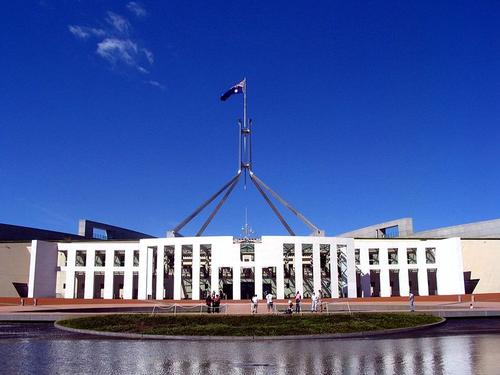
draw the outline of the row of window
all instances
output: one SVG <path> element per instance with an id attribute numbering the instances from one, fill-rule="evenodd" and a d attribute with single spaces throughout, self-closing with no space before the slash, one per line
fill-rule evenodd
<path id="1" fill-rule="evenodd" d="M 125 250 L 114 250 L 113 255 L 113 265 L 116 267 L 125 267 Z M 102 250 L 96 250 L 94 258 L 94 267 L 106 267 L 106 251 Z M 87 250 L 77 250 L 75 260 L 75 266 L 81 267 L 85 267 L 87 264 Z M 62 267 L 67 266 L 67 250 L 59 250 L 58 253 L 58 266 Z M 139 266 L 139 250 L 133 250 L 133 267 Z"/>
<path id="2" fill-rule="evenodd" d="M 368 248 L 369 262 L 370 265 L 378 265 L 380 261 L 380 250 L 377 248 Z M 388 256 L 388 265 L 395 265 L 399 264 L 398 254 L 400 250 L 397 248 L 387 248 Z M 417 248 L 406 248 L 406 258 L 407 264 L 417 264 Z M 436 248 L 425 248 L 425 264 L 435 264 L 435 256 Z M 355 264 L 360 266 L 360 249 L 355 249 Z"/>
<path id="3" fill-rule="evenodd" d="M 247 262 L 254 261 L 254 249 L 253 244 L 242 244 L 240 249 L 241 261 Z M 114 250 L 113 265 L 117 267 L 125 267 L 125 250 Z M 96 250 L 94 260 L 94 266 L 99 267 L 105 267 L 106 263 L 106 251 Z M 87 266 L 87 250 L 76 250 L 75 266 Z M 387 248 L 388 256 L 388 265 L 394 265 L 399 264 L 398 254 L 399 248 Z M 368 251 L 370 265 L 378 265 L 380 262 L 380 250 L 376 248 L 370 248 Z M 407 264 L 417 264 L 417 248 L 406 248 L 406 256 Z M 425 248 L 425 264 L 435 264 L 435 248 Z M 61 250 L 59 254 L 58 266 L 67 266 L 67 251 Z M 134 250 L 133 255 L 133 266 L 139 266 L 139 250 Z M 360 249 L 355 249 L 355 264 L 360 266 Z M 303 249 L 303 256 L 312 256 L 312 245 L 311 247 L 311 254 L 307 253 L 308 248 Z"/>

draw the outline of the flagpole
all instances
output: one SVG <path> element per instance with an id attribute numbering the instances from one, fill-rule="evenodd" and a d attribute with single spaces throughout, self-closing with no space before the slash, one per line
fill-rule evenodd
<path id="1" fill-rule="evenodd" d="M 243 125 L 244 131 L 246 131 L 248 126 L 247 119 L 247 87 L 246 76 L 243 81 L 244 82 L 243 87 Z M 243 152 L 245 159 L 244 163 L 247 164 L 249 160 L 246 160 L 247 156 L 247 146 L 248 146 L 246 141 L 247 139 L 246 133 L 245 132 L 244 139 L 244 146 L 243 144 L 244 149 Z M 247 171 L 248 167 L 246 165 L 245 167 L 245 177 L 244 190 L 246 190 L 246 183 Z"/>
<path id="2" fill-rule="evenodd" d="M 238 121 L 239 129 L 238 138 L 239 138 L 238 142 L 239 146 L 238 155 L 238 172 L 242 171 L 241 170 L 242 162 L 242 143 L 241 139 L 242 131 L 242 122 L 240 118 Z"/>
<path id="3" fill-rule="evenodd" d="M 244 125 L 245 129 L 247 126 L 247 95 L 246 90 L 247 92 L 246 83 L 246 78 L 244 78 L 244 84 L 243 88 L 244 100 L 243 117 Z"/>

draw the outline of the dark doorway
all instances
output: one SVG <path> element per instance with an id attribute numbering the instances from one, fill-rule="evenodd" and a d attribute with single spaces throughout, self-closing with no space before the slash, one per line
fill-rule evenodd
<path id="1" fill-rule="evenodd" d="M 134 271 L 133 274 L 133 282 L 132 295 L 132 299 L 138 299 L 138 281 L 139 277 L 138 272 Z"/>
<path id="2" fill-rule="evenodd" d="M 428 287 L 428 291 L 429 295 L 437 295 L 437 286 L 436 269 L 428 269 L 427 271 Z"/>
<path id="3" fill-rule="evenodd" d="M 358 268 L 356 271 L 356 285 L 357 297 L 360 298 L 363 296 L 362 291 L 361 274 L 361 272 Z"/>
<path id="4" fill-rule="evenodd" d="M 233 284 L 224 284 L 222 288 L 223 294 L 223 299 L 229 300 L 233 299 Z"/>
<path id="5" fill-rule="evenodd" d="M 224 296 L 221 296 L 225 299 L 233 299 L 233 271 L 231 267 L 223 267 L 219 268 L 219 291 L 216 291 L 217 294 L 221 289 L 223 292 Z"/>
<path id="6" fill-rule="evenodd" d="M 418 290 L 419 290 L 418 279 L 418 270 L 416 269 L 409 269 L 408 271 L 409 287 L 410 293 L 411 293 L 416 296 L 419 295 Z"/>
<path id="7" fill-rule="evenodd" d="M 163 276 L 163 299 L 173 299 L 174 291 L 174 262 L 175 246 L 165 246 L 164 248 L 163 271 L 164 275 Z"/>
<path id="8" fill-rule="evenodd" d="M 85 272 L 75 272 L 74 289 L 74 298 L 84 298 L 85 282 Z"/>
<path id="9" fill-rule="evenodd" d="M 399 277 L 399 270 L 395 270 L 391 269 L 390 271 L 389 269 L 389 279 L 391 290 L 391 296 L 400 296 Z"/>
<path id="10" fill-rule="evenodd" d="M 253 268 L 241 268 L 240 298 L 245 300 L 246 299 L 251 299 L 255 293 L 255 277 Z"/>
<path id="11" fill-rule="evenodd" d="M 265 296 L 269 293 L 271 293 L 275 298 L 276 296 L 276 267 L 266 267 L 262 269 L 262 295 L 265 299 Z"/>
<path id="12" fill-rule="evenodd" d="M 96 299 L 100 299 L 104 298 L 104 279 L 105 277 L 104 272 L 95 272 L 94 275 L 94 283 L 93 298 Z"/>
<path id="13" fill-rule="evenodd" d="M 124 273 L 122 272 L 114 272 L 113 275 L 113 299 L 123 299 L 123 293 L 124 277 Z"/>
<path id="14" fill-rule="evenodd" d="M 370 293 L 371 297 L 379 297 L 380 295 L 380 270 L 370 270 Z"/>

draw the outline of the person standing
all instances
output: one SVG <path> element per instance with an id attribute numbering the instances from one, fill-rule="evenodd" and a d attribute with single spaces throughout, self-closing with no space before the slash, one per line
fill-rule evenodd
<path id="1" fill-rule="evenodd" d="M 311 298 L 311 312 L 317 312 L 317 296 L 315 292 L 313 291 Z"/>
<path id="2" fill-rule="evenodd" d="M 217 294 L 214 299 L 213 302 L 213 309 L 214 313 L 219 313 L 220 311 L 220 296 Z"/>
<path id="3" fill-rule="evenodd" d="M 255 293 L 251 300 L 251 308 L 252 314 L 257 314 L 258 300 L 257 296 Z"/>
<path id="4" fill-rule="evenodd" d="M 320 290 L 318 290 L 317 297 L 317 309 L 319 306 L 319 311 L 321 312 L 323 311 L 322 304 L 322 291 Z"/>
<path id="5" fill-rule="evenodd" d="M 206 301 L 207 311 L 209 313 L 213 312 L 212 311 L 212 298 L 210 293 L 207 293 Z"/>
<path id="6" fill-rule="evenodd" d="M 301 295 L 299 291 L 296 292 L 295 301 L 295 305 L 296 303 L 295 309 L 296 313 L 300 313 L 301 311 Z"/>
<path id="7" fill-rule="evenodd" d="M 413 312 L 415 311 L 415 307 L 414 302 L 415 297 L 413 293 L 410 292 L 409 297 L 409 303 L 410 311 Z"/>
<path id="8" fill-rule="evenodd" d="M 273 296 L 271 292 L 268 292 L 267 296 L 266 294 L 267 309 L 268 313 L 274 312 L 273 311 Z"/>

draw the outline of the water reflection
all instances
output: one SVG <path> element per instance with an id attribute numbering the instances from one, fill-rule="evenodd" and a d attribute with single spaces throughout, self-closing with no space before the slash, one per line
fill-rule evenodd
<path id="1" fill-rule="evenodd" d="M 356 374 L 483 374 L 497 373 L 496 359 L 496 349 L 500 344 L 500 335 L 465 335 L 455 336 L 391 339 L 293 341 L 204 343 L 194 342 L 140 341 L 52 338 L 48 337 L 8 338 L 0 337 L 0 357 L 2 361 L 1 372 L 12 374 L 202 374 Z"/>

